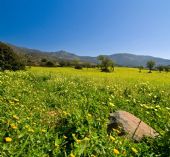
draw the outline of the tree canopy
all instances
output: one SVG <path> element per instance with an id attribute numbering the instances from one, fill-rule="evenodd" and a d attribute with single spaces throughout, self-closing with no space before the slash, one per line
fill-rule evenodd
<path id="1" fill-rule="evenodd" d="M 147 62 L 147 66 L 149 70 L 149 72 L 150 74 L 153 69 L 156 63 L 154 62 L 156 61 L 150 60 Z"/>
<path id="2" fill-rule="evenodd" d="M 105 72 L 109 72 L 109 70 L 110 72 L 109 67 L 112 67 L 114 70 L 114 65 L 115 65 L 113 61 L 109 58 L 105 56 L 102 55 L 98 56 L 97 60 L 98 59 L 100 62 L 100 66 L 102 71 Z"/>
<path id="3" fill-rule="evenodd" d="M 11 70 L 15 71 L 17 70 L 21 70 L 25 69 L 25 65 L 22 61 L 22 58 L 14 52 L 12 48 L 11 48 L 7 45 L 1 42 L 0 43 L 0 70 L 4 71 L 5 70 Z"/>

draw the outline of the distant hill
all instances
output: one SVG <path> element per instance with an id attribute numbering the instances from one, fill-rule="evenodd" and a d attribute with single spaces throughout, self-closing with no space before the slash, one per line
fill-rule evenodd
<path id="1" fill-rule="evenodd" d="M 151 56 L 137 55 L 125 53 L 119 53 L 121 54 L 117 54 L 109 55 L 108 57 L 116 61 L 117 64 L 125 66 L 138 66 L 140 65 L 145 66 L 148 60 L 154 60 L 156 63 L 156 65 L 170 65 L 170 60 L 161 58 L 153 57 Z"/>
<path id="2" fill-rule="evenodd" d="M 97 57 L 83 56 L 79 56 L 73 53 L 72 53 L 62 50 L 54 52 L 50 52 L 42 51 L 34 49 L 25 48 L 16 46 L 11 44 L 8 44 L 14 51 L 22 55 L 24 55 L 28 57 L 31 60 L 35 62 L 39 62 L 42 58 L 45 58 L 52 61 L 65 60 L 73 60 L 78 59 L 82 62 L 97 63 Z M 156 65 L 170 65 L 170 60 L 166 59 L 149 56 L 140 55 L 136 55 L 127 53 L 117 53 L 119 54 L 106 55 L 110 58 L 115 61 L 118 65 L 125 66 L 133 67 L 140 66 L 140 65 L 145 66 L 147 61 L 150 60 L 154 60 L 156 63 Z"/>
<path id="3" fill-rule="evenodd" d="M 39 62 L 42 58 L 46 58 L 46 59 L 54 61 L 63 60 L 74 60 L 78 59 L 82 62 L 97 63 L 97 57 L 83 56 L 79 56 L 75 54 L 62 50 L 54 52 L 50 52 L 42 51 L 34 49 L 24 48 L 25 47 L 20 47 L 7 43 L 5 44 L 7 44 L 17 53 L 21 55 L 24 55 L 31 59 L 32 61 L 36 61 Z"/>

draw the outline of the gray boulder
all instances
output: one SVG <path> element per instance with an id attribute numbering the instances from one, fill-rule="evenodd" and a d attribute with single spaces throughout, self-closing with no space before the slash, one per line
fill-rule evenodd
<path id="1" fill-rule="evenodd" d="M 136 141 L 140 141 L 143 137 L 151 137 L 153 138 L 159 135 L 155 130 L 145 123 L 138 118 L 133 115 L 132 114 L 125 111 L 118 111 L 113 113 L 112 114 L 111 112 L 109 117 L 110 123 L 108 125 L 108 133 L 109 133 L 115 129 L 121 130 L 119 134 L 120 136 L 123 135 Z"/>

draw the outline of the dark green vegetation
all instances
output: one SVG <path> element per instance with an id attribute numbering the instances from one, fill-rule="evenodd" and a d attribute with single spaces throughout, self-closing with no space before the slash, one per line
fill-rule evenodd
<path id="1" fill-rule="evenodd" d="M 138 68 L 140 73 L 144 68 L 143 66 L 139 66 Z"/>
<path id="2" fill-rule="evenodd" d="M 136 69 L 124 68 L 119 68 L 113 73 L 102 73 L 96 69 L 88 69 L 78 70 L 71 68 L 31 68 L 30 71 L 8 72 L 8 71 L 0 73 L 0 128 L 0 154 L 4 157 L 18 157 L 22 156 L 33 157 L 54 157 L 58 156 L 69 157 L 96 157 L 100 156 L 102 157 L 123 156 L 132 157 L 130 156 L 153 157 L 157 156 L 166 157 L 170 156 L 170 132 L 169 124 L 170 108 L 169 104 L 170 100 L 170 73 L 161 73 L 153 71 L 150 75 L 145 69 L 139 74 Z M 112 134 L 107 134 L 108 114 L 118 110 L 125 110 L 135 115 L 152 127 L 160 133 L 160 137 L 154 140 L 150 139 L 137 143 L 122 137 L 118 137 L 118 130 L 113 130 Z"/>
<path id="3" fill-rule="evenodd" d="M 156 61 L 150 60 L 148 61 L 147 62 L 147 68 L 149 69 L 149 73 L 151 73 L 156 63 L 154 62 Z"/>
<path id="4" fill-rule="evenodd" d="M 114 67 L 115 65 L 114 61 L 113 61 L 109 58 L 105 56 L 101 55 L 99 56 L 98 57 L 99 63 L 99 67 L 100 67 L 102 72 L 107 72 L 114 71 Z M 112 69 L 109 69 L 110 68 Z"/>
<path id="5" fill-rule="evenodd" d="M 0 43 L 0 70 L 4 71 L 5 70 L 14 70 L 12 71 L 20 70 L 24 70 L 25 68 L 25 66 L 23 61 L 21 57 L 22 56 L 17 55 L 13 50 L 12 48 L 11 48 L 7 45 L 1 42 Z"/>

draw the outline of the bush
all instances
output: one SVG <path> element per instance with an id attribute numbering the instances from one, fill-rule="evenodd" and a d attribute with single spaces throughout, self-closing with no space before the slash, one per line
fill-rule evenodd
<path id="1" fill-rule="evenodd" d="M 4 71 L 5 70 L 12 70 L 14 71 L 19 70 L 23 70 L 25 69 L 25 65 L 22 61 L 22 60 L 21 56 L 17 55 L 9 46 L 1 42 L 0 43 L 0 70 Z"/>
<path id="2" fill-rule="evenodd" d="M 82 69 L 82 66 L 80 65 L 75 65 L 75 69 Z"/>
<path id="3" fill-rule="evenodd" d="M 150 60 L 146 63 L 147 68 L 148 66 L 149 72 L 147 73 L 151 73 L 156 63 L 154 62 L 156 61 Z"/>
<path id="4" fill-rule="evenodd" d="M 164 67 L 165 71 L 165 72 L 169 72 L 170 70 L 170 66 L 166 66 Z"/>
<path id="5" fill-rule="evenodd" d="M 47 61 L 46 64 L 47 67 L 55 67 L 55 64 L 53 62 L 49 61 Z"/>

